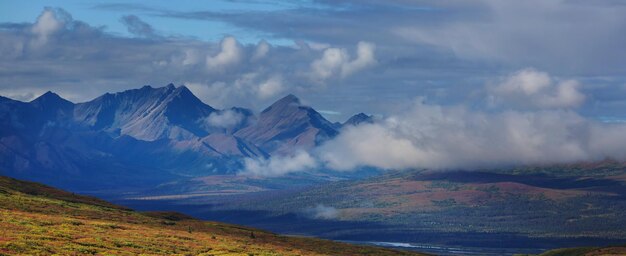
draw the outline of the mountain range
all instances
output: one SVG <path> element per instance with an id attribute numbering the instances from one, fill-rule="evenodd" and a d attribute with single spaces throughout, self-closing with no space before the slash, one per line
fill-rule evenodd
<path id="1" fill-rule="evenodd" d="M 182 176 L 198 176 L 235 173 L 242 168 L 241 159 L 245 157 L 260 158 L 288 154 L 295 149 L 309 149 L 337 135 L 343 124 L 329 122 L 313 108 L 303 105 L 295 95 L 288 95 L 272 104 L 256 116 L 252 110 L 236 107 L 220 110 L 203 103 L 187 87 L 170 85 L 156 89 L 150 86 L 115 93 L 107 93 L 88 102 L 73 103 L 52 92 L 48 92 L 29 102 L 23 102 L 0 96 L 0 172 L 6 175 L 30 179 L 70 188 L 78 186 L 90 187 L 96 184 L 109 187 L 113 185 L 132 185 L 159 182 Z M 350 125 L 368 120 L 368 116 L 360 113 L 343 125 Z"/>

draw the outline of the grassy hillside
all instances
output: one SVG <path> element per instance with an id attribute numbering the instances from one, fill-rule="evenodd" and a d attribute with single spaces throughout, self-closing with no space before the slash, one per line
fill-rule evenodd
<path id="1" fill-rule="evenodd" d="M 351 245 L 342 243 L 310 238 L 285 237 L 260 230 L 214 222 L 200 221 L 182 214 L 166 212 L 156 212 L 142 213 L 111 204 L 96 198 L 73 194 L 35 183 L 21 181 L 0 176 L 0 255 L 49 255 L 53 254 L 68 255 L 134 255 L 138 254 L 157 255 L 420 255 L 415 253 L 372 247 Z"/>
<path id="2" fill-rule="evenodd" d="M 550 250 L 541 254 L 536 256 L 619 256 L 626 255 L 626 246 L 617 246 L 613 247 L 588 247 L 570 248 L 566 248 Z M 518 255 L 521 256 L 530 256 L 528 255 Z"/>

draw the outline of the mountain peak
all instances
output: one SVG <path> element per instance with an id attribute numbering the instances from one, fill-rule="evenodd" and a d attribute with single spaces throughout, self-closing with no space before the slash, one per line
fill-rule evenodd
<path id="1" fill-rule="evenodd" d="M 286 109 L 294 106 L 298 107 L 302 105 L 300 101 L 296 96 L 292 94 L 288 94 L 288 95 L 278 100 L 267 108 L 262 111 L 262 113 L 268 112 L 272 110 L 273 108 L 274 110 L 281 109 Z"/>
<path id="2" fill-rule="evenodd" d="M 48 91 L 30 102 L 39 105 L 44 105 L 48 106 L 55 105 L 74 105 L 71 102 L 61 97 L 57 94 L 51 91 Z"/>
<path id="3" fill-rule="evenodd" d="M 294 95 L 293 94 L 289 94 L 284 97 L 276 101 L 273 105 L 301 105 L 300 99 Z"/>
<path id="4" fill-rule="evenodd" d="M 35 100 L 46 99 L 51 99 L 58 98 L 56 99 L 62 98 L 59 95 L 51 91 L 48 91 L 46 92 L 35 99 Z"/>
<path id="5" fill-rule="evenodd" d="M 300 102 L 299 98 L 292 94 L 288 94 L 288 95 L 279 100 L 280 101 L 286 101 L 295 103 L 300 104 Z"/>
<path id="6" fill-rule="evenodd" d="M 354 125 L 354 126 L 358 125 L 362 123 L 373 123 L 374 120 L 373 120 L 372 116 L 366 114 L 361 112 L 361 113 L 356 114 L 349 118 L 343 125 Z"/>
<path id="7" fill-rule="evenodd" d="M 277 152 L 282 153 L 288 151 L 294 147 L 307 148 L 311 148 L 320 142 L 337 134 L 333 124 L 331 123 L 311 107 L 301 105 L 300 100 L 291 93 L 276 102 L 261 112 L 257 121 L 254 125 L 246 127 L 236 132 L 235 135 L 242 138 L 257 144 L 267 152 Z"/>
<path id="8" fill-rule="evenodd" d="M 174 89 L 174 91 L 180 94 L 183 94 L 194 95 L 192 96 L 196 97 L 186 86 L 182 85 L 176 88 L 171 84 L 170 84 L 166 87 L 169 89 Z"/>

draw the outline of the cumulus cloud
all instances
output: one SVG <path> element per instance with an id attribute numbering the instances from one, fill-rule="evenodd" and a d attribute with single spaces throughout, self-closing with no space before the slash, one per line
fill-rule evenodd
<path id="1" fill-rule="evenodd" d="M 283 81 L 282 77 L 278 75 L 274 75 L 264 82 L 259 85 L 258 88 L 258 96 L 263 99 L 269 98 L 274 96 L 281 92 L 283 92 L 285 88 L 284 89 Z"/>
<path id="2" fill-rule="evenodd" d="M 339 71 L 344 63 L 346 63 L 349 57 L 347 53 L 344 49 L 334 48 L 329 48 L 324 51 L 322 57 L 318 59 L 311 63 L 311 67 L 313 75 L 318 79 L 323 80 L 328 78 L 332 76 Z"/>
<path id="3" fill-rule="evenodd" d="M 39 16 L 36 21 L 33 25 L 31 29 L 32 33 L 36 35 L 35 45 L 41 45 L 46 43 L 51 35 L 61 30 L 65 25 L 68 19 L 72 20 L 70 15 L 66 12 L 61 9 L 45 8 L 43 12 Z"/>
<path id="4" fill-rule="evenodd" d="M 204 121 L 205 125 L 209 127 L 214 127 L 228 129 L 236 126 L 240 124 L 244 120 L 244 116 L 236 111 L 230 110 L 223 110 L 225 111 L 214 112 L 209 115 Z"/>
<path id="5" fill-rule="evenodd" d="M 314 79 L 319 80 L 325 80 L 337 75 L 344 78 L 356 72 L 368 67 L 372 66 L 377 63 L 374 52 L 375 48 L 374 44 L 365 42 L 359 42 L 357 45 L 357 56 L 352 60 L 350 60 L 350 56 L 345 48 L 336 48 L 332 47 L 324 50 L 321 58 L 314 60 L 311 64 L 311 71 Z"/>
<path id="6" fill-rule="evenodd" d="M 300 48 L 289 45 L 271 45 L 263 39 L 256 44 L 242 44 L 229 35 L 220 41 L 205 41 L 190 37 L 157 33 L 158 29 L 134 15 L 123 16 L 119 19 L 135 37 L 130 38 L 107 32 L 107 27 L 96 27 L 75 19 L 62 9 L 45 8 L 34 23 L 0 23 L 0 91 L 3 95 L 24 99 L 41 91 L 52 90 L 73 101 L 83 101 L 90 100 L 104 93 L 136 88 L 144 84 L 158 85 L 170 83 L 186 84 L 205 102 L 216 107 L 227 107 L 237 106 L 251 108 L 260 108 L 286 93 L 319 92 L 319 84 L 309 79 L 310 63 L 319 57 L 319 51 L 304 47 Z M 356 54 L 363 57 L 356 57 L 346 70 L 359 70 L 367 61 L 367 55 Z M 341 71 L 335 71 L 338 78 Z M 19 86 L 20 92 L 15 92 Z"/>
<path id="7" fill-rule="evenodd" d="M 587 3 L 582 1 L 490 1 L 468 3 L 449 1 L 400 2 L 353 1 L 348 6 L 344 2 L 325 2 L 330 8 L 288 10 L 243 10 L 226 14 L 201 10 L 185 13 L 151 9 L 158 17 L 219 20 L 232 24 L 237 29 L 229 32 L 236 34 L 241 28 L 258 31 L 258 35 L 283 41 L 294 39 L 297 45 L 271 44 L 268 53 L 264 44 L 231 44 L 233 50 L 225 50 L 225 44 L 236 40 L 226 39 L 219 42 L 199 39 L 193 35 L 168 35 L 162 32 L 159 38 L 127 38 L 108 31 L 108 28 L 90 25 L 65 15 L 61 9 L 44 9 L 38 20 L 31 23 L 0 23 L 0 92 L 11 91 L 18 87 L 22 90 L 15 97 L 28 98 L 29 93 L 52 90 L 74 101 L 87 101 L 107 92 L 124 91 L 144 84 L 160 85 L 169 83 L 195 85 L 192 89 L 203 101 L 216 107 L 232 106 L 260 109 L 281 95 L 261 97 L 279 91 L 277 94 L 305 95 L 312 105 L 345 113 L 363 112 L 394 113 L 388 102 L 404 102 L 422 94 L 432 102 L 446 105 L 466 102 L 468 93 L 494 79 L 494 75 L 529 66 L 548 71 L 553 75 L 551 89 L 539 93 L 557 99 L 558 106 L 549 106 L 544 99 L 514 110 L 575 108 L 567 94 L 576 96 L 578 91 L 588 94 L 577 110 L 587 115 L 623 118 L 624 90 L 614 90 L 615 86 L 624 84 L 625 51 L 622 50 L 626 38 L 623 31 L 626 7 L 605 1 L 601 3 Z M 556 78 L 573 75 L 586 87 L 558 86 L 563 81 Z M 333 23 L 332 29 L 320 30 L 318 27 Z M 354 44 L 355 39 L 376 45 Z M 509 106 L 500 100 L 495 109 Z M 333 83 L 333 90 L 323 89 L 323 85 Z M 258 93 L 261 84 L 266 94 Z M 223 67 L 216 63 L 234 63 Z M 362 70 L 372 65 L 372 72 Z M 293 25 L 286 30 L 285 21 Z"/>
<path id="8" fill-rule="evenodd" d="M 270 44 L 266 42 L 268 41 L 262 40 L 257 44 L 257 45 L 253 55 L 252 55 L 251 59 L 252 61 L 256 61 L 266 57 L 270 49 Z"/>
<path id="9" fill-rule="evenodd" d="M 308 154 L 283 158 L 279 157 L 260 160 L 250 160 L 246 162 L 247 172 L 275 176 L 320 167 L 338 170 L 352 170 L 366 166 L 384 169 L 406 169 L 415 168 L 438 169 L 467 169 L 525 165 L 568 163 L 583 161 L 597 161 L 609 158 L 626 161 L 626 123 L 603 123 L 584 117 L 573 109 L 583 103 L 585 96 L 578 88 L 578 82 L 571 80 L 560 80 L 552 78 L 549 74 L 532 69 L 525 69 L 514 73 L 494 86 L 489 85 L 484 88 L 502 104 L 513 107 L 483 110 L 463 104 L 449 105 L 426 104 L 424 98 L 420 98 L 403 110 L 370 123 L 342 127 L 339 135 L 317 147 Z M 278 168 L 287 162 L 286 167 Z M 303 162 L 310 164 L 296 165 Z M 290 162 L 295 159 L 303 160 Z"/>
<path id="10" fill-rule="evenodd" d="M 248 158 L 244 159 L 244 170 L 239 174 L 244 175 L 271 177 L 279 176 L 291 173 L 304 171 L 312 169 L 318 166 L 315 158 L 305 151 L 296 151 L 294 154 L 285 156 L 274 156 L 268 159 L 259 158 L 259 159 Z"/>
<path id="11" fill-rule="evenodd" d="M 207 68 L 211 71 L 215 71 L 222 72 L 226 69 L 240 62 L 244 55 L 244 52 L 241 46 L 234 37 L 229 37 L 224 38 L 221 43 L 221 48 L 220 52 L 213 56 L 206 56 L 206 62 Z"/>
<path id="12" fill-rule="evenodd" d="M 376 64 L 377 62 L 374 52 L 375 50 L 375 45 L 371 43 L 363 42 L 359 42 L 357 45 L 357 55 L 355 59 L 349 62 L 344 64 L 341 69 L 341 76 L 345 77 L 350 75 L 361 70 Z"/>
<path id="13" fill-rule="evenodd" d="M 318 156 L 328 167 L 340 170 L 348 170 L 361 166 L 371 166 L 386 169 L 426 168 L 435 169 L 492 167 L 516 165 L 563 163 L 581 161 L 593 161 L 611 158 L 626 161 L 626 125 L 604 124 L 589 120 L 572 111 L 562 110 L 520 111 L 506 111 L 495 113 L 489 113 L 469 109 L 463 106 L 441 106 L 424 104 L 423 101 L 417 101 L 412 108 L 404 113 L 392 116 L 379 123 L 361 125 L 345 129 L 337 137 L 318 148 Z"/>
<path id="14" fill-rule="evenodd" d="M 321 147 L 317 149 L 318 155 L 330 168 L 338 170 L 350 170 L 360 166 L 373 166 L 388 169 L 403 169 L 409 166 L 417 166 L 421 161 L 414 156 L 426 155 L 414 146 L 412 141 L 396 134 L 386 126 L 377 124 L 366 124 L 355 127 L 348 127 L 343 130 L 338 137 L 326 143 Z"/>
<path id="15" fill-rule="evenodd" d="M 340 214 L 339 210 L 333 207 L 322 205 L 324 204 L 320 204 L 316 206 L 308 209 L 307 208 L 306 212 L 311 218 L 329 220 L 338 218 Z"/>
<path id="16" fill-rule="evenodd" d="M 490 100 L 495 104 L 505 104 L 523 108 L 567 108 L 578 107 L 584 103 L 586 97 L 583 93 L 579 91 L 580 83 L 575 80 L 554 81 L 549 74 L 532 69 L 524 69 L 513 74 L 498 84 L 489 88 Z"/>
<path id="17" fill-rule="evenodd" d="M 120 20 L 127 28 L 128 32 L 136 36 L 143 37 L 153 37 L 157 35 L 151 25 L 143 21 L 135 15 L 124 15 Z"/>

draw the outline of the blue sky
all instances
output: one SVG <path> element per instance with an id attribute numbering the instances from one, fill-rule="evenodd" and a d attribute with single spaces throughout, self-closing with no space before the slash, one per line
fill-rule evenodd
<path id="1" fill-rule="evenodd" d="M 105 26 L 110 33 L 126 36 L 131 36 L 124 25 L 118 21 L 121 15 L 135 14 L 164 33 L 171 34 L 178 34 L 206 40 L 219 40 L 226 35 L 237 35 L 242 42 L 256 42 L 263 38 L 263 34 L 259 32 L 236 27 L 224 22 L 216 21 L 199 21 L 176 19 L 164 17 L 157 17 L 133 10 L 126 11 L 122 10 L 109 10 L 100 7 L 108 5 L 118 4 L 119 2 L 58 1 L 34 0 L 36 1 L 3 1 L 0 13 L 0 22 L 32 22 L 40 14 L 44 7 L 60 7 L 71 13 L 74 18 L 84 21 L 94 26 Z M 181 11 L 190 11 L 202 9 L 224 12 L 241 11 L 247 10 L 252 11 L 273 11 L 291 8 L 297 4 L 282 3 L 269 1 L 264 3 L 229 1 L 187 1 L 177 1 L 175 5 L 168 1 L 137 1 L 136 4 L 149 6 L 153 8 Z M 277 44 L 282 40 L 276 40 Z"/>
<path id="2" fill-rule="evenodd" d="M 626 21 L 626 5 L 621 2 L 604 0 L 590 2 L 573 0 L 523 1 L 484 0 L 471 2 L 422 0 L 360 1 L 275 1 L 233 0 L 225 1 L 135 1 L 129 4 L 113 1 L 0 1 L 0 95 L 27 101 L 50 89 L 73 101 L 86 101 L 104 93 L 140 87 L 145 84 L 160 86 L 170 83 L 185 84 L 205 102 L 216 107 L 244 106 L 257 110 L 288 93 L 298 95 L 304 102 L 322 110 L 332 120 L 341 121 L 358 112 L 386 115 L 395 113 L 418 100 L 440 105 L 463 105 L 483 111 L 494 112 L 512 110 L 536 111 L 546 107 L 575 111 L 584 116 L 606 122 L 619 122 L 626 119 Z M 539 77 L 543 84 L 539 91 L 503 92 L 507 82 L 517 78 L 523 84 Z M 576 81 L 576 86 L 563 85 L 567 81 Z M 563 104 L 547 104 L 548 99 Z"/>

